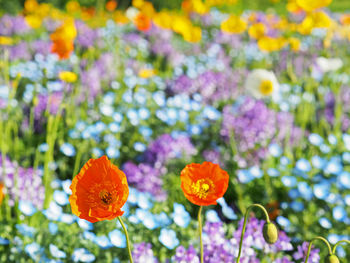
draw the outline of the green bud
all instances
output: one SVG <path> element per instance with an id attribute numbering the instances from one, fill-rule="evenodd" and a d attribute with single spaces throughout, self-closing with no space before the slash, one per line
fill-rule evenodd
<path id="1" fill-rule="evenodd" d="M 269 222 L 270 223 L 265 223 L 263 229 L 263 235 L 266 242 L 270 244 L 274 244 L 277 241 L 278 237 L 278 232 L 277 228 L 273 223 Z"/>
<path id="2" fill-rule="evenodd" d="M 328 255 L 325 259 L 325 263 L 340 263 L 339 259 L 338 258 L 335 254 L 330 254 L 332 255 Z"/>

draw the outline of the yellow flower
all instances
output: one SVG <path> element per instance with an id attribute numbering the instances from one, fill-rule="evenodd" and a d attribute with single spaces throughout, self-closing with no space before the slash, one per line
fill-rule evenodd
<path id="1" fill-rule="evenodd" d="M 192 26 L 191 21 L 187 18 L 183 16 L 174 16 L 172 26 L 173 31 L 180 34 L 184 34 L 188 29 L 188 28 Z"/>
<path id="2" fill-rule="evenodd" d="M 51 34 L 51 40 L 54 41 L 58 39 L 70 40 L 74 40 L 77 34 L 76 27 L 75 29 L 74 19 L 72 18 L 67 18 L 64 22 L 55 32 Z"/>
<path id="3" fill-rule="evenodd" d="M 145 2 L 144 0 L 132 0 L 132 6 L 136 7 L 137 8 L 141 8 L 142 6 Z"/>
<path id="4" fill-rule="evenodd" d="M 36 8 L 37 10 L 38 4 L 36 0 L 26 0 L 24 4 L 25 11 L 31 13 L 31 12 L 35 12 Z"/>
<path id="5" fill-rule="evenodd" d="M 185 40 L 192 43 L 196 43 L 200 41 L 201 39 L 202 34 L 201 33 L 201 29 L 200 27 L 190 26 L 183 34 L 183 36 L 184 40 Z"/>
<path id="6" fill-rule="evenodd" d="M 168 12 L 162 11 L 160 12 L 155 14 L 155 17 L 154 15 L 153 20 L 154 24 L 161 28 L 166 29 L 171 29 L 172 25 L 172 17 Z"/>
<path id="7" fill-rule="evenodd" d="M 155 75 L 156 71 L 153 69 L 141 69 L 138 73 L 139 77 L 144 78 L 146 79 L 151 77 Z"/>
<path id="8" fill-rule="evenodd" d="M 304 10 L 308 12 L 310 12 L 320 8 L 328 6 L 332 1 L 333 0 L 296 0 L 296 4 Z"/>
<path id="9" fill-rule="evenodd" d="M 35 15 L 27 15 L 26 17 L 25 15 L 25 20 L 28 25 L 32 28 L 35 29 L 40 28 L 41 24 L 42 24 L 42 20 L 39 16 Z"/>
<path id="10" fill-rule="evenodd" d="M 129 19 L 126 17 L 122 11 L 116 10 L 113 16 L 113 17 L 116 22 L 120 24 L 124 24 L 128 23 Z"/>
<path id="11" fill-rule="evenodd" d="M 259 48 L 263 51 L 271 52 L 272 51 L 277 51 L 281 49 L 286 45 L 286 41 L 285 38 L 281 37 L 275 38 L 267 36 L 264 36 L 258 40 L 258 44 Z"/>
<path id="12" fill-rule="evenodd" d="M 231 15 L 229 18 L 221 23 L 221 30 L 226 33 L 233 33 L 238 34 L 242 33 L 246 30 L 247 24 L 247 23 L 238 16 L 234 15 Z"/>
<path id="13" fill-rule="evenodd" d="M 252 38 L 258 39 L 264 36 L 266 29 L 265 25 L 262 23 L 258 23 L 251 25 L 248 31 L 249 36 Z"/>
<path id="14" fill-rule="evenodd" d="M 66 6 L 66 10 L 70 13 L 75 13 L 79 11 L 80 11 L 80 5 L 78 1 L 72 0 L 74 1 L 71 1 L 67 2 Z"/>
<path id="15" fill-rule="evenodd" d="M 74 72 L 66 71 L 61 71 L 59 74 L 59 79 L 60 79 L 65 82 L 69 83 L 73 83 L 77 81 L 78 76 Z"/>
<path id="16" fill-rule="evenodd" d="M 290 39 L 289 37 L 289 41 L 288 39 L 290 46 L 291 50 L 295 51 L 299 51 L 300 49 L 300 44 L 301 44 L 299 39 L 297 38 L 291 37 Z"/>
<path id="17" fill-rule="evenodd" d="M 4 36 L 0 36 L 0 45 L 12 45 L 13 43 L 13 39 L 10 37 Z"/>
<path id="18" fill-rule="evenodd" d="M 152 4 L 153 3 L 147 2 L 143 2 L 145 3 L 141 6 L 140 11 L 142 13 L 146 15 L 147 17 L 152 18 L 155 14 L 156 12 Z"/>
<path id="19" fill-rule="evenodd" d="M 310 34 L 313 28 L 327 28 L 331 26 L 332 21 L 328 16 L 327 14 L 321 11 L 317 12 L 314 12 L 307 15 L 299 26 L 299 30 L 298 30 L 300 33 L 305 35 Z"/>
<path id="20" fill-rule="evenodd" d="M 209 8 L 200 0 L 194 0 L 190 1 L 192 2 L 192 7 L 194 12 L 199 14 L 202 15 L 206 14 L 209 10 Z"/>

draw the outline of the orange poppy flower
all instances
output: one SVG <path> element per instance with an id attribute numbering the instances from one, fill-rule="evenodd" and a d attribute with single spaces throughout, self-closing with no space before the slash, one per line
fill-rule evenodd
<path id="1" fill-rule="evenodd" d="M 73 213 L 79 217 L 93 223 L 98 221 L 107 220 L 111 220 L 116 217 L 121 216 L 124 212 L 120 210 L 127 200 L 129 194 L 129 190 L 125 174 L 109 161 L 106 156 L 103 156 L 98 159 L 91 159 L 83 166 L 78 175 L 75 176 L 70 187 L 72 194 L 69 198 Z"/>
<path id="2" fill-rule="evenodd" d="M 2 183 L 0 183 L 0 205 L 1 205 L 4 198 L 4 191 L 3 193 L 4 184 Z"/>
<path id="3" fill-rule="evenodd" d="M 151 23 L 151 19 L 146 15 L 141 12 L 135 17 L 134 22 L 134 23 L 138 30 L 143 31 L 147 31 L 151 28 L 152 24 Z"/>
<path id="4" fill-rule="evenodd" d="M 117 6 L 117 2 L 113 0 L 111 0 L 107 2 L 106 5 L 106 9 L 111 12 L 115 10 Z"/>
<path id="5" fill-rule="evenodd" d="M 64 39 L 58 39 L 54 41 L 51 47 L 51 51 L 52 53 L 56 53 L 59 57 L 61 59 L 65 59 L 69 58 L 70 55 L 74 49 L 74 46 L 73 41 L 68 41 Z"/>
<path id="6" fill-rule="evenodd" d="M 204 206 L 213 205 L 217 204 L 216 200 L 222 197 L 226 191 L 228 187 L 229 176 L 227 172 L 221 169 L 218 164 L 214 164 L 210 162 L 203 162 L 202 164 L 198 164 L 194 163 L 187 165 L 181 172 L 181 187 L 183 191 L 186 198 L 192 203 L 200 206 Z"/>

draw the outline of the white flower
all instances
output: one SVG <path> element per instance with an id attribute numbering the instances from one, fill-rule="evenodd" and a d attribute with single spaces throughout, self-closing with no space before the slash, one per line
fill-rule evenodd
<path id="1" fill-rule="evenodd" d="M 127 18 L 132 21 L 133 21 L 135 17 L 139 14 L 140 11 L 137 9 L 133 7 L 130 7 L 126 10 L 126 14 L 125 12 Z"/>
<path id="2" fill-rule="evenodd" d="M 278 93 L 279 89 L 279 85 L 275 75 L 272 71 L 270 71 L 263 69 L 255 69 L 249 73 L 246 80 L 245 85 L 245 89 L 247 93 L 258 99 L 260 99 L 267 96 L 271 96 L 275 97 Z"/>
<path id="3" fill-rule="evenodd" d="M 316 59 L 316 63 L 317 65 L 323 73 L 328 72 L 335 71 L 339 69 L 343 66 L 343 61 L 339 58 L 331 58 L 319 57 Z"/>

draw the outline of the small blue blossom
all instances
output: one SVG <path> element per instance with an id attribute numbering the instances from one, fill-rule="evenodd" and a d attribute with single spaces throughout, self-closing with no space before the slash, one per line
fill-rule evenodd
<path id="1" fill-rule="evenodd" d="M 63 143 L 60 148 L 60 151 L 65 155 L 69 157 L 71 157 L 75 155 L 76 153 L 74 146 L 68 143 Z"/>
<path id="2" fill-rule="evenodd" d="M 297 179 L 293 176 L 283 176 L 281 179 L 282 183 L 287 187 L 292 187 L 296 186 L 297 182 Z"/>
<path id="3" fill-rule="evenodd" d="M 51 221 L 48 225 L 49 230 L 52 235 L 53 235 L 57 234 L 58 230 L 58 228 L 57 224 L 56 224 L 52 222 Z"/>
<path id="4" fill-rule="evenodd" d="M 213 223 L 221 222 L 221 221 L 216 211 L 211 209 L 212 210 L 207 210 L 205 214 L 206 216 L 207 221 Z"/>
<path id="5" fill-rule="evenodd" d="M 67 194 L 63 191 L 55 190 L 53 194 L 53 197 L 54 199 L 57 203 L 58 204 L 62 206 L 67 205 L 69 202 Z"/>
<path id="6" fill-rule="evenodd" d="M 182 204 L 174 203 L 173 208 L 174 206 L 174 211 L 172 215 L 174 222 L 179 226 L 185 228 L 187 227 L 191 220 L 190 214 L 187 212 L 185 208 Z"/>
<path id="7" fill-rule="evenodd" d="M 295 167 L 299 170 L 303 172 L 309 172 L 311 170 L 311 166 L 308 160 L 304 159 L 299 159 L 296 163 Z"/>
<path id="8" fill-rule="evenodd" d="M 112 247 L 113 245 L 107 237 L 103 235 L 104 236 L 96 236 L 94 240 L 94 244 L 95 242 L 100 248 L 105 249 Z"/>
<path id="9" fill-rule="evenodd" d="M 310 143 L 316 146 L 320 146 L 323 142 L 324 141 L 322 137 L 320 135 L 313 133 L 309 135 L 309 139 L 308 137 Z"/>
<path id="10" fill-rule="evenodd" d="M 19 207 L 18 207 L 19 209 L 24 215 L 29 216 L 33 215 L 36 211 L 36 209 L 33 204 L 29 201 L 25 200 L 20 200 L 19 203 Z"/>
<path id="11" fill-rule="evenodd" d="M 332 224 L 331 223 L 327 218 L 323 217 L 319 219 L 319 223 L 323 228 L 330 229 L 332 228 Z"/>
<path id="12" fill-rule="evenodd" d="M 89 263 L 94 261 L 95 260 L 95 256 L 88 251 L 87 249 L 83 248 L 76 248 L 73 253 L 71 259 L 72 257 L 73 262 L 82 262 Z"/>
<path id="13" fill-rule="evenodd" d="M 10 244 L 10 241 L 8 239 L 1 237 L 0 238 L 0 245 L 6 245 Z"/>
<path id="14" fill-rule="evenodd" d="M 38 244 L 34 242 L 25 246 L 25 252 L 35 261 L 37 261 L 39 259 L 41 252 L 42 254 L 42 249 L 39 244 Z"/>
<path id="15" fill-rule="evenodd" d="M 58 248 L 58 247 L 52 244 L 50 244 L 49 247 L 50 252 L 53 257 L 60 258 L 66 258 L 66 253 Z"/>
<path id="16" fill-rule="evenodd" d="M 90 222 L 86 220 L 78 218 L 77 221 L 78 224 L 80 228 L 84 229 L 85 230 L 93 230 L 93 223 Z"/>
<path id="17" fill-rule="evenodd" d="M 120 230 L 116 229 L 112 231 L 108 234 L 110 240 L 113 245 L 119 248 L 125 248 L 126 246 L 126 240 L 125 236 Z"/>
<path id="18" fill-rule="evenodd" d="M 339 206 L 337 206 L 333 208 L 332 215 L 333 213 L 333 218 L 338 221 L 342 221 L 346 218 L 347 214 L 344 208 L 345 207 Z"/>
<path id="19" fill-rule="evenodd" d="M 17 227 L 18 232 L 24 236 L 30 237 L 31 238 L 33 237 L 35 232 L 36 232 L 36 229 L 25 224 L 16 224 L 16 229 Z"/>
<path id="20" fill-rule="evenodd" d="M 176 236 L 176 232 L 175 231 L 171 229 L 168 229 L 162 228 L 159 237 L 159 241 L 166 247 L 169 249 L 173 249 L 177 246 L 179 245 L 179 241 Z"/>
<path id="21" fill-rule="evenodd" d="M 270 154 L 275 157 L 279 157 L 282 153 L 282 148 L 278 145 L 279 144 L 273 143 L 269 145 L 268 149 Z"/>
<path id="22" fill-rule="evenodd" d="M 346 171 L 344 171 L 340 173 L 337 178 L 337 182 L 339 187 L 342 188 L 350 189 L 350 173 Z"/>

